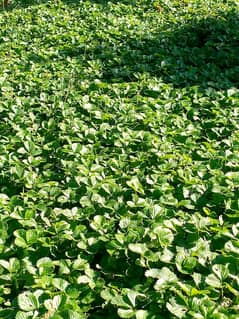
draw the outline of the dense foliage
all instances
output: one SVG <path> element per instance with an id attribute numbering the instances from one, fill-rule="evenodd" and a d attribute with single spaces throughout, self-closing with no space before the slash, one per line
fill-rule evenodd
<path id="1" fill-rule="evenodd" d="M 239 119 L 239 32 L 239 19 L 237 1 L 209 0 L 160 1 L 153 3 L 147 0 L 97 1 L 17 1 L 13 0 L 10 7 L 0 12 L 0 294 L 0 318 L 103 319 L 129 318 L 144 319 L 177 318 L 216 319 L 239 318 Z"/>

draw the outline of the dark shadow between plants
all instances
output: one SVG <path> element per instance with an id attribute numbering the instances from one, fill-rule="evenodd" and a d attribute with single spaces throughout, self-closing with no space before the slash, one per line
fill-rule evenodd
<path id="1" fill-rule="evenodd" d="M 84 43 L 76 44 L 73 46 L 67 46 L 67 50 L 62 49 L 59 52 L 62 59 L 70 57 L 81 60 L 84 55 L 84 61 L 93 62 L 97 60 L 100 62 L 102 71 L 101 80 L 109 83 L 126 82 L 136 81 L 138 74 L 148 74 L 152 76 L 160 78 L 166 83 L 171 83 L 176 87 L 187 87 L 197 85 L 203 88 L 212 87 L 225 89 L 239 86 L 239 79 L 238 75 L 239 71 L 239 15 L 237 11 L 233 10 L 213 17 L 207 17 L 200 20 L 196 17 L 185 26 L 178 25 L 169 31 L 165 31 L 159 28 L 157 32 L 153 33 L 148 32 L 145 36 L 139 39 L 137 35 L 127 36 L 123 34 L 112 43 L 112 40 L 103 35 L 99 36 L 96 28 L 94 43 L 86 48 Z M 64 2 L 70 5 L 76 6 L 78 1 L 72 0 L 65 0 Z M 107 4 L 108 2 L 104 0 L 91 1 L 94 3 Z M 124 0 L 128 3 L 132 2 Z"/>
<path id="2" fill-rule="evenodd" d="M 171 83 L 176 87 L 185 87 L 198 85 L 204 88 L 211 86 L 217 88 L 239 87 L 239 79 L 238 75 L 239 71 L 239 16 L 237 12 L 232 11 L 216 17 L 211 17 L 199 20 L 196 19 L 184 27 L 179 26 L 168 33 L 160 30 L 156 33 L 148 35 L 140 39 L 133 36 L 130 38 L 122 36 L 117 42 L 117 46 L 113 48 L 112 43 L 106 38 L 95 38 L 96 45 L 89 50 L 84 49 L 84 53 L 89 61 L 97 60 L 101 62 L 103 71 L 102 80 L 106 82 L 116 82 L 135 81 L 137 74 L 142 74 L 146 73 L 152 76 L 158 77 L 167 83 Z M 82 48 L 75 46 L 61 54 L 76 58 L 81 54 Z"/>
<path id="3" fill-rule="evenodd" d="M 15 0 L 9 1 L 9 3 L 5 8 L 4 5 L 0 5 L 0 12 L 8 11 L 12 11 L 16 9 L 26 8 L 31 6 L 43 4 L 49 2 L 49 0 L 20 0 L 22 1 L 17 0 Z"/>
<path id="4" fill-rule="evenodd" d="M 46 0 L 11 0 L 13 1 L 9 1 L 9 5 L 5 7 L 3 6 L 5 5 L 0 5 L 0 12 L 7 11 L 11 11 L 17 9 L 30 7 L 32 6 L 50 3 L 52 1 Z M 106 7 L 109 3 L 109 2 L 115 4 L 119 3 L 127 5 L 136 5 L 136 0 L 120 0 L 122 1 L 116 0 L 110 0 L 112 1 L 106 0 L 91 0 L 92 3 L 96 3 L 97 4 L 102 5 L 102 7 Z M 78 7 L 79 5 L 79 0 L 62 0 L 62 2 L 70 6 L 74 7 Z"/>
<path id="5" fill-rule="evenodd" d="M 106 0 L 91 0 L 90 2 L 98 4 L 105 6 L 106 6 L 110 3 L 108 2 L 115 4 L 119 3 L 127 5 L 136 5 L 137 1 L 137 0 Z M 77 0 L 63 0 L 64 3 L 75 6 L 79 5 L 79 1 Z"/>
<path id="6" fill-rule="evenodd" d="M 168 59 L 166 56 L 165 64 L 164 77 L 177 86 L 186 86 L 199 85 L 203 87 L 214 86 L 217 88 L 228 88 L 232 86 L 238 86 L 239 82 L 238 74 L 239 68 L 239 37 L 238 33 L 239 23 L 239 17 L 238 13 L 233 11 L 217 17 L 210 17 L 192 23 L 186 27 L 180 28 L 170 35 L 167 41 L 168 45 Z"/>

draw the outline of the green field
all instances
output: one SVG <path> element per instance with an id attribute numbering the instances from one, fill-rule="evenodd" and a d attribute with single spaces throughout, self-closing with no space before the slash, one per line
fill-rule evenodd
<path id="1" fill-rule="evenodd" d="M 234 0 L 166 0 L 162 1 L 140 0 L 82 0 L 22 1 L 12 0 L 10 7 L 0 9 L 0 319 L 113 319 L 122 318 L 145 319 L 239 319 L 239 306 L 239 40 L 239 2 Z"/>

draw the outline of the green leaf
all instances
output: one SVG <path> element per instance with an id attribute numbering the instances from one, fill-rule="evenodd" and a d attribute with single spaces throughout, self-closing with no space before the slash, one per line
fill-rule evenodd
<path id="1" fill-rule="evenodd" d="M 135 307 L 136 305 L 136 298 L 142 296 L 140 297 L 145 297 L 144 294 L 137 292 L 139 291 L 130 290 L 127 292 L 127 296 L 132 306 Z"/>
<path id="2" fill-rule="evenodd" d="M 140 294 L 136 291 L 130 290 L 127 294 L 127 296 L 132 306 L 135 307 L 136 303 L 136 297 Z"/>
<path id="3" fill-rule="evenodd" d="M 162 247 L 166 247 L 170 245 L 173 242 L 174 238 L 173 232 L 169 229 L 166 228 L 162 226 L 158 226 L 152 231 L 156 234 L 160 244 Z"/>
<path id="4" fill-rule="evenodd" d="M 38 236 L 38 231 L 36 230 L 27 230 L 26 233 L 26 241 L 28 244 L 32 244 L 37 242 L 38 238 L 39 234 Z"/>
<path id="5" fill-rule="evenodd" d="M 39 304 L 38 300 L 34 294 L 28 291 L 27 291 L 23 293 L 21 293 L 18 297 L 18 304 L 21 310 L 27 311 L 31 311 L 39 308 Z"/>
<path id="6" fill-rule="evenodd" d="M 26 239 L 24 239 L 20 237 L 19 237 L 15 239 L 15 242 L 16 246 L 23 248 L 24 248 L 28 247 L 28 245 L 25 240 Z"/>
<path id="7" fill-rule="evenodd" d="M 212 266 L 212 269 L 214 273 L 220 280 L 221 281 L 223 281 L 228 277 L 229 273 L 228 267 L 229 266 L 225 265 L 216 264 Z"/>
<path id="8" fill-rule="evenodd" d="M 9 272 L 14 273 L 18 272 L 19 271 L 21 266 L 20 265 L 20 261 L 16 258 L 12 257 L 14 258 L 10 258 L 9 261 L 9 269 L 8 267 Z"/>
<path id="9" fill-rule="evenodd" d="M 151 269 L 146 271 L 145 274 L 146 277 L 159 278 L 162 276 L 162 271 L 161 269 L 153 268 Z"/>
<path id="10" fill-rule="evenodd" d="M 239 246 L 236 241 L 228 241 L 227 243 L 226 241 L 225 247 L 225 251 L 228 252 L 235 253 L 233 254 L 239 255 Z"/>
<path id="11" fill-rule="evenodd" d="M 85 315 L 81 313 L 71 310 L 68 310 L 68 314 L 67 319 L 85 319 Z"/>
<path id="12" fill-rule="evenodd" d="M 91 228 L 97 231 L 104 233 L 104 231 L 107 225 L 107 222 L 105 217 L 101 215 L 98 215 L 94 216 L 93 222 L 90 223 Z"/>
<path id="13" fill-rule="evenodd" d="M 76 299 L 79 297 L 80 293 L 80 292 L 77 286 L 75 285 L 76 286 L 72 285 L 68 285 L 70 286 L 67 286 L 66 291 L 67 295 L 71 297 L 69 298 Z"/>
<path id="14" fill-rule="evenodd" d="M 114 289 L 107 288 L 105 289 L 103 289 L 100 294 L 103 299 L 107 301 L 107 303 L 112 303 L 110 304 L 117 305 L 119 307 L 129 308 L 130 307 L 129 303 L 125 301 L 123 297 L 119 294 L 119 292 L 112 290 Z"/>
<path id="15" fill-rule="evenodd" d="M 141 193 L 139 194 L 144 194 L 144 190 L 142 185 L 139 180 L 137 176 L 134 176 L 131 178 L 132 179 L 126 182 L 128 186 L 134 190 L 136 192 Z"/>
<path id="16" fill-rule="evenodd" d="M 148 312 L 147 310 L 137 310 L 136 313 L 136 319 L 147 319 L 149 317 Z"/>
<path id="17" fill-rule="evenodd" d="M 170 250 L 166 248 L 165 248 L 160 256 L 160 260 L 165 263 L 170 263 L 172 260 L 174 256 L 173 252 Z"/>
<path id="18" fill-rule="evenodd" d="M 60 306 L 62 302 L 63 298 L 61 295 L 57 295 L 52 298 L 54 299 L 49 299 L 44 301 L 44 305 L 46 308 L 47 309 L 51 311 L 56 311 Z"/>
<path id="19" fill-rule="evenodd" d="M 33 312 L 26 312 L 18 311 L 16 315 L 16 319 L 28 319 L 32 318 L 33 314 Z"/>
<path id="20" fill-rule="evenodd" d="M 47 257 L 42 257 L 44 258 L 40 258 L 37 262 L 36 265 L 39 270 L 39 273 L 42 277 L 42 275 L 46 275 L 51 273 L 54 271 L 54 267 L 55 268 L 51 259 Z"/>
<path id="21" fill-rule="evenodd" d="M 64 291 L 65 291 L 65 290 L 69 284 L 67 281 L 61 278 L 54 278 L 52 281 L 53 286 L 59 290 Z"/>
<path id="22" fill-rule="evenodd" d="M 187 274 L 191 274 L 197 264 L 197 259 L 194 257 L 189 256 L 188 257 L 187 252 L 183 247 L 179 247 L 177 248 L 178 252 L 176 258 L 176 266 L 178 270 L 182 273 Z"/>
<path id="23" fill-rule="evenodd" d="M 213 287 L 216 288 L 221 288 L 222 286 L 221 280 L 214 274 L 211 274 L 207 276 L 205 281 L 208 285 Z"/>
<path id="24" fill-rule="evenodd" d="M 167 308 L 173 316 L 176 316 L 178 318 L 185 318 L 187 310 L 185 307 L 177 303 L 175 299 L 173 298 L 171 298 L 170 302 L 167 302 L 166 305 Z"/>
<path id="25" fill-rule="evenodd" d="M 232 287 L 230 284 L 226 283 L 226 286 L 227 288 L 233 295 L 238 297 L 239 295 L 239 291 Z"/>
<path id="26" fill-rule="evenodd" d="M 197 259 L 194 257 L 186 257 L 183 262 L 182 264 L 182 268 L 189 273 L 192 273 L 194 269 L 197 264 Z"/>
<path id="27" fill-rule="evenodd" d="M 7 269 L 8 271 L 10 266 L 8 261 L 4 260 L 0 260 L 0 265 L 6 269 Z"/>
<path id="28" fill-rule="evenodd" d="M 120 318 L 130 318 L 134 317 L 135 313 L 135 311 L 131 309 L 123 309 L 119 308 L 117 312 Z"/>
<path id="29" fill-rule="evenodd" d="M 111 301 L 114 296 L 115 296 L 111 289 L 107 288 L 105 289 L 103 289 L 100 294 L 102 296 L 100 297 L 107 301 Z"/>
<path id="30" fill-rule="evenodd" d="M 163 267 L 160 271 L 161 272 L 157 273 L 157 278 L 159 278 L 156 282 L 154 288 L 157 290 L 161 290 L 161 289 L 171 285 L 177 282 L 178 280 L 177 276 L 168 268 L 167 267 Z"/>
<path id="31" fill-rule="evenodd" d="M 147 250 L 148 250 L 146 244 L 142 244 L 138 243 L 139 244 L 129 244 L 129 247 L 128 245 L 129 250 L 135 253 L 142 255 L 144 255 Z"/>

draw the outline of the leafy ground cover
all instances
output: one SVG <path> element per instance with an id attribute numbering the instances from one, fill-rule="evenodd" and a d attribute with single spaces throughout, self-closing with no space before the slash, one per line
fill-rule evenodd
<path id="1" fill-rule="evenodd" d="M 182 318 L 209 319 L 238 319 L 239 303 L 239 104 L 238 76 L 239 66 L 238 1 L 149 1 L 145 0 L 101 1 L 13 1 L 9 9 L 0 11 L 0 280 L 0 318 L 104 319 L 131 318 L 139 319 Z"/>

